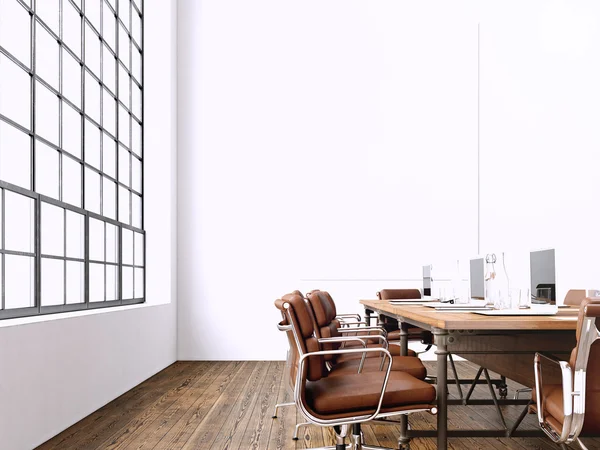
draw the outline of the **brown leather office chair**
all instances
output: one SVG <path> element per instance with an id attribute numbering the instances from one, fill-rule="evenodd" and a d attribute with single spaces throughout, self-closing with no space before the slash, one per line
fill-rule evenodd
<path id="1" fill-rule="evenodd" d="M 564 300 L 564 305 L 575 306 L 580 306 L 582 302 L 587 296 L 587 291 L 584 289 L 571 289 L 566 293 Z"/>
<path id="2" fill-rule="evenodd" d="M 570 306 L 580 306 L 583 300 L 589 295 L 594 295 L 597 291 L 593 290 L 577 289 L 571 289 L 566 293 L 563 304 Z M 515 391 L 514 400 L 519 399 L 521 393 L 527 393 L 532 392 L 532 388 L 522 388 Z"/>
<path id="3" fill-rule="evenodd" d="M 600 325 L 600 298 L 585 298 L 580 306 L 576 335 L 577 343 L 571 354 L 569 361 L 560 361 L 552 356 L 536 353 L 534 361 L 535 380 L 536 384 L 534 399 L 540 425 L 542 429 L 554 442 L 560 444 L 563 449 L 576 439 L 582 448 L 587 449 L 579 439 L 580 432 L 600 434 L 600 347 L 598 326 Z M 563 384 L 547 384 L 543 383 L 542 368 L 549 361 L 560 368 Z"/>
<path id="4" fill-rule="evenodd" d="M 378 299 L 383 300 L 421 299 L 421 292 L 417 289 L 382 289 L 376 293 Z M 427 346 L 424 352 L 428 351 L 432 347 L 433 337 L 429 331 L 411 325 L 408 329 L 409 336 L 408 337 L 409 341 L 420 341 Z M 388 340 L 393 341 L 400 339 L 399 325 L 397 321 L 391 318 L 384 316 L 380 316 L 377 322 L 381 321 L 388 332 Z"/>
<path id="5" fill-rule="evenodd" d="M 382 449 L 363 444 L 360 424 L 374 419 L 427 411 L 434 414 L 438 411 L 433 404 L 436 394 L 433 386 L 402 371 L 392 371 L 392 357 L 388 350 L 382 347 L 376 348 L 351 348 L 332 350 L 323 350 L 321 344 L 314 334 L 314 328 L 309 309 L 302 296 L 295 294 L 288 294 L 274 302 L 285 318 L 279 325 L 279 330 L 292 332 L 297 353 L 299 357 L 297 367 L 295 367 L 294 400 L 297 407 L 308 421 L 317 425 L 334 427 L 336 434 L 336 447 L 323 447 L 338 450 L 346 449 L 346 438 L 351 437 L 350 448 L 355 450 Z M 359 354 L 363 353 L 383 353 L 388 361 L 386 370 L 367 372 L 331 375 L 325 363 L 325 356 L 332 355 Z"/>
<path id="6" fill-rule="evenodd" d="M 384 336 L 377 336 L 382 340 L 369 344 L 372 339 L 367 333 L 378 327 L 340 328 L 340 322 L 335 317 L 335 305 L 330 295 L 324 291 L 313 291 L 306 296 L 315 331 L 315 335 L 321 342 L 324 350 L 335 350 L 343 347 L 350 348 L 361 346 L 361 342 L 325 342 L 330 338 L 342 337 L 343 335 L 355 337 L 359 336 L 369 346 L 379 346 L 387 344 Z M 358 368 L 365 371 L 380 370 L 380 363 L 381 355 L 370 353 L 365 361 L 361 361 L 361 355 L 357 354 L 345 355 L 328 355 L 324 357 L 328 365 L 336 374 L 352 372 L 357 372 Z M 419 358 L 415 356 L 396 356 L 392 355 L 392 370 L 399 370 L 410 374 L 420 379 L 426 379 L 426 369 Z"/>
<path id="7" fill-rule="evenodd" d="M 393 344 L 387 347 L 393 356 L 400 356 L 400 348 L 398 338 L 394 341 L 390 342 L 388 333 L 381 326 L 369 327 L 366 322 L 356 322 L 354 327 L 352 322 L 349 323 L 338 320 L 336 305 L 331 296 L 327 291 L 323 291 L 316 289 L 308 293 L 306 298 L 310 300 L 314 296 L 319 296 L 324 310 L 320 316 L 319 321 L 327 321 L 333 323 L 332 320 L 335 320 L 335 324 L 344 328 L 337 327 L 339 333 L 350 334 L 354 334 L 358 332 L 367 333 L 377 335 L 383 332 L 386 342 Z M 379 338 L 373 336 L 370 343 L 379 346 L 381 342 Z M 349 343 L 344 345 L 350 347 L 360 345 L 356 343 Z M 409 356 L 416 356 L 415 351 L 409 350 Z M 328 334 L 328 330 L 323 330 L 325 338 Z M 354 358 L 346 356 L 341 359 Z"/>

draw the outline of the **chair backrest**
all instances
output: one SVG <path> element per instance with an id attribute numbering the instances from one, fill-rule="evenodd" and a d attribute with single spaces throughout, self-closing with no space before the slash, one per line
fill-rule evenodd
<path id="1" fill-rule="evenodd" d="M 282 298 L 275 301 L 275 305 L 281 312 L 284 319 L 285 325 L 291 325 L 293 340 L 288 333 L 288 339 L 290 346 L 290 351 L 296 351 L 296 360 L 291 369 L 290 375 L 295 380 L 297 373 L 297 368 L 299 355 L 309 352 L 321 351 L 321 347 L 317 339 L 314 334 L 313 320 L 304 299 L 298 291 L 284 295 Z M 314 381 L 326 376 L 327 372 L 323 356 L 310 356 L 307 361 L 305 374 L 303 374 L 303 379 Z M 295 383 L 292 379 L 291 384 Z"/>
<path id="2" fill-rule="evenodd" d="M 580 389 L 585 392 L 585 417 L 580 417 L 579 432 L 582 425 L 585 432 L 600 433 L 600 342 L 598 328 L 600 324 L 600 298 L 586 298 L 581 302 L 576 333 L 577 345 L 572 351 L 569 364 L 573 372 L 574 378 L 574 390 L 578 391 Z M 577 409 L 576 407 L 573 425 L 577 427 Z M 585 378 L 578 376 L 585 374 Z M 577 386 L 582 382 L 586 384 Z"/>
<path id="3" fill-rule="evenodd" d="M 412 289 L 384 289 L 380 290 L 377 294 L 378 299 L 382 300 L 405 299 L 421 299 L 421 293 L 419 289 L 410 288 Z"/>
<path id="4" fill-rule="evenodd" d="M 313 324 L 315 328 L 315 335 L 319 338 L 339 337 L 341 334 L 337 331 L 341 326 L 340 322 L 336 317 L 336 309 L 333 300 L 328 292 L 317 290 L 307 293 L 307 301 L 314 320 Z M 341 347 L 340 343 L 321 344 L 324 350 L 334 350 Z M 335 359 L 334 355 L 327 355 L 324 357 L 326 361 L 331 361 Z"/>
<path id="5" fill-rule="evenodd" d="M 294 389 L 299 361 L 299 355 L 292 328 L 290 328 L 285 332 L 288 340 L 288 346 L 289 346 L 286 364 L 287 364 L 289 371 L 289 378 L 290 388 Z M 280 326 L 285 327 L 291 325 L 285 312 L 281 310 L 282 320 L 279 324 Z M 283 300 L 288 296 L 296 294 L 302 296 L 301 292 L 297 290 L 293 291 L 293 292 L 282 297 Z"/>
<path id="6" fill-rule="evenodd" d="M 586 289 L 571 289 L 566 293 L 564 300 L 564 305 L 579 306 L 586 297 L 587 293 Z"/>

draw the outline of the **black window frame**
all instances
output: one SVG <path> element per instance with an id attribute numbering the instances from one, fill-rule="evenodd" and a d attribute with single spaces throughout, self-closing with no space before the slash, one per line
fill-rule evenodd
<path id="1" fill-rule="evenodd" d="M 0 319 L 6 319 L 137 304 L 146 302 L 146 234 L 144 227 L 144 27 L 143 0 L 80 0 L 81 8 L 72 0 L 58 0 L 59 31 L 53 30 L 36 12 L 37 3 L 44 0 L 7 0 L 16 2 L 29 14 L 31 47 L 29 68 L 0 44 L 0 55 L 10 60 L 30 76 L 30 122 L 29 129 L 0 113 L 0 124 L 13 127 L 27 135 L 30 140 L 30 190 L 0 179 L 1 210 L 0 235 L 1 272 Z M 34 254 L 28 254 L 5 249 L 6 204 L 4 198 L 7 190 L 34 199 Z M 20 308 L 6 309 L 6 254 L 34 257 L 33 306 Z M 58 198 L 54 198 L 36 191 L 36 149 L 38 141 L 59 153 Z M 58 45 L 59 68 L 58 90 L 36 73 L 36 30 L 42 26 Z M 58 100 L 58 145 L 38 135 L 36 131 L 36 92 L 37 88 L 46 89 Z M 62 256 L 42 254 L 43 202 L 64 209 L 63 233 L 64 251 Z M 118 240 L 115 262 L 90 260 L 90 223 L 93 219 L 116 226 Z M 42 262 L 46 259 L 63 260 L 63 304 L 43 305 L 42 288 Z M 63 52 L 67 52 L 78 63 L 81 76 L 80 108 L 63 94 Z M 67 257 L 67 210 L 84 216 L 84 258 Z M 63 111 L 65 107 L 74 109 L 81 121 L 81 147 L 79 157 L 63 148 Z M 69 158 L 79 164 L 79 175 L 81 182 L 79 206 L 63 202 L 63 158 Z M 81 39 L 80 58 L 63 40 L 63 13 L 65 7 L 74 8 L 81 22 Z M 83 303 L 67 303 L 67 261 L 83 262 Z M 86 2 L 98 2 L 100 30 L 104 28 L 105 12 L 114 16 L 114 45 L 110 46 L 86 15 Z M 86 161 L 85 130 L 86 120 L 99 130 L 99 168 Z M 104 301 L 90 301 L 90 264 L 104 264 Z M 86 66 L 86 29 L 93 31 L 93 40 L 97 37 L 100 50 L 100 65 L 98 75 Z M 100 179 L 99 205 L 100 213 L 88 210 L 86 202 L 86 173 L 92 173 Z M 86 106 L 86 79 L 91 78 L 100 91 L 99 122 L 89 116 Z M 104 172 L 103 164 L 104 138 L 106 133 L 114 145 L 114 177 Z M 105 50 L 115 60 L 114 92 L 104 84 L 104 60 Z M 104 127 L 104 95 L 115 102 L 113 134 Z M 107 300 L 107 286 L 106 275 L 108 267 L 116 267 L 118 275 L 116 282 L 116 300 Z M 111 183 L 114 188 L 114 206 L 110 216 L 104 215 L 104 183 Z M 119 150 L 126 149 L 129 164 L 128 184 L 121 182 L 119 170 Z M 132 232 L 131 262 L 123 262 L 123 232 Z M 123 299 L 123 271 L 130 268 L 133 275 L 131 282 L 132 297 Z M 128 105 L 124 104 L 120 95 L 119 75 L 124 69 L 128 85 Z M 126 143 L 120 135 L 119 115 L 124 107 L 126 112 L 129 136 Z M 127 189 L 128 215 L 122 222 L 120 192 Z M 133 172 L 134 158 L 139 161 L 139 190 L 134 189 Z M 120 54 L 121 47 L 119 41 L 123 31 L 128 41 L 128 55 Z M 127 3 L 129 23 L 125 25 L 120 15 L 122 3 Z M 139 89 L 139 115 L 134 113 L 133 89 Z M 139 215 L 134 226 L 133 195 L 139 198 Z M 139 52 L 139 72 L 134 74 L 133 51 Z M 134 13 L 139 17 L 139 41 L 134 35 Z M 141 271 L 141 295 L 137 297 L 135 277 Z M 137 151 L 133 147 L 134 122 L 139 130 Z M 134 246 L 139 244 L 137 236 L 141 236 L 141 262 Z M 106 232 L 103 251 L 106 255 Z M 125 66 L 123 56 L 127 58 Z"/>

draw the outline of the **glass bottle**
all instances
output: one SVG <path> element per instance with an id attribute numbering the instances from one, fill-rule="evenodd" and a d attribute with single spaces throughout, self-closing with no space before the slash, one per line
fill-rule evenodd
<path id="1" fill-rule="evenodd" d="M 506 270 L 506 266 L 505 255 L 503 251 L 502 256 L 502 265 L 501 269 L 497 272 L 495 278 L 496 284 L 495 288 L 497 292 L 497 296 L 494 304 L 494 308 L 499 310 L 506 309 L 511 307 L 510 290 L 510 284 L 508 274 Z"/>
<path id="2" fill-rule="evenodd" d="M 456 264 L 456 268 L 452 278 L 452 285 L 453 293 L 452 293 L 455 303 L 461 303 L 461 283 L 460 264 L 460 260 L 457 260 Z"/>
<path id="3" fill-rule="evenodd" d="M 484 296 L 486 305 L 493 306 L 495 305 L 497 296 L 498 296 L 496 279 L 496 274 L 494 265 L 496 261 L 496 255 L 492 253 L 486 255 L 486 267 L 484 280 L 485 282 L 485 289 Z"/>

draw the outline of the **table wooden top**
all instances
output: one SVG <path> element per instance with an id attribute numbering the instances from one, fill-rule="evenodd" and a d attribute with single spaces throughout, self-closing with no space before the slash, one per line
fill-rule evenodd
<path id="1" fill-rule="evenodd" d="M 450 330 L 576 330 L 578 307 L 561 308 L 555 316 L 488 316 L 467 312 L 449 312 L 437 311 L 433 308 L 417 305 L 395 305 L 385 300 L 359 300 L 365 307 L 381 314 L 391 316 L 415 325 L 425 325 L 429 327 Z"/>

